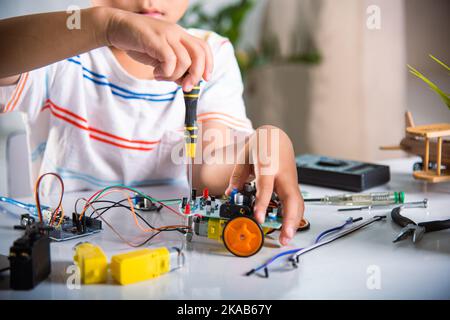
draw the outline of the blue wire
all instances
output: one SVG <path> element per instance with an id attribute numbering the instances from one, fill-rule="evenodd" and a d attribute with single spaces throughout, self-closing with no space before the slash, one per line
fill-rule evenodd
<path id="1" fill-rule="evenodd" d="M 26 210 L 31 214 L 35 216 L 37 216 L 37 209 L 36 205 L 26 203 L 18 201 L 14 199 L 6 197 L 0 196 L 0 202 L 2 202 L 7 203 Z M 45 210 L 49 208 L 50 207 L 42 206 L 41 205 L 42 210 Z"/>
<path id="2" fill-rule="evenodd" d="M 254 272 L 256 272 L 262 269 L 267 267 L 276 260 L 281 257 L 286 255 L 293 254 L 303 249 L 304 248 L 299 248 L 301 249 L 294 249 L 282 252 L 273 257 L 264 264 L 254 269 Z"/>
<path id="3" fill-rule="evenodd" d="M 294 254 L 304 249 L 305 248 L 296 248 L 298 249 L 293 249 L 282 252 L 276 255 L 270 259 L 265 263 L 261 265 L 256 268 L 251 270 L 249 274 L 255 273 L 256 272 L 267 267 L 281 257 L 286 256 L 284 255 Z M 354 222 L 353 218 L 348 218 L 345 223 L 341 225 L 324 231 L 318 235 L 314 243 L 315 244 L 317 244 L 320 240 L 334 232 L 338 231 L 344 228 L 348 225 L 353 223 Z"/>
<path id="4" fill-rule="evenodd" d="M 342 229 L 346 226 L 353 223 L 353 218 L 348 218 L 345 223 L 340 226 L 335 227 L 325 231 L 320 234 L 319 235 L 316 239 L 315 242 L 315 244 L 319 242 L 322 238 L 330 234 L 330 233 L 338 231 Z"/>

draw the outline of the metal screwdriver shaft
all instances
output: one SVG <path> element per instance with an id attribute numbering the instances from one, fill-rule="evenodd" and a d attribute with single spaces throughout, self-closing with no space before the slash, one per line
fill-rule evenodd
<path id="1" fill-rule="evenodd" d="M 189 189 L 189 204 L 192 199 L 192 169 L 193 163 L 195 156 L 196 147 L 198 130 L 197 123 L 197 107 L 200 90 L 200 84 L 196 85 L 190 92 L 183 91 L 186 109 L 185 118 L 185 147 L 186 153 L 188 160 L 188 177 Z"/>

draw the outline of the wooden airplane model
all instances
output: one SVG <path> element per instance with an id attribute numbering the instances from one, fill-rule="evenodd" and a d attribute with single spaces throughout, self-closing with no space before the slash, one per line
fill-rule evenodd
<path id="1" fill-rule="evenodd" d="M 380 150 L 402 150 L 410 154 L 421 156 L 423 163 L 414 163 L 413 172 L 414 178 L 435 183 L 441 182 L 450 181 L 450 140 L 444 140 L 445 137 L 450 138 L 450 123 L 444 123 L 427 125 L 415 126 L 413 118 L 410 112 L 406 112 L 405 116 L 406 124 L 406 135 L 401 141 L 399 146 L 387 147 L 381 147 Z"/>

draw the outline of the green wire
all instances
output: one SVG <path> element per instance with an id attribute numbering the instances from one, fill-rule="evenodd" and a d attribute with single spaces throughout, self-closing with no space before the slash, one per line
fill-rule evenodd
<path id="1" fill-rule="evenodd" d="M 160 202 L 165 203 L 173 203 L 171 202 L 178 203 L 179 203 L 183 200 L 181 199 L 165 199 L 161 200 L 157 200 Z"/>
<path id="2" fill-rule="evenodd" d="M 147 199 L 153 202 L 167 203 L 176 202 L 178 203 L 181 202 L 181 199 L 165 199 L 161 200 L 154 198 L 151 197 L 145 194 L 139 190 L 125 185 L 119 184 L 115 185 L 109 186 L 103 189 L 93 200 L 93 201 L 97 200 L 100 196 L 108 190 L 110 189 L 117 188 L 124 188 L 134 192 Z"/>

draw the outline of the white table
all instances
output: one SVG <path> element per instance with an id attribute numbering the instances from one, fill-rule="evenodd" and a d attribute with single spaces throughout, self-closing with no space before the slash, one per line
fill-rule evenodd
<path id="1" fill-rule="evenodd" d="M 10 291 L 5 276 L 0 278 L 0 299 L 220 299 L 381 299 L 450 298 L 450 230 L 426 234 L 420 243 L 414 245 L 410 239 L 395 244 L 391 242 L 401 228 L 392 223 L 389 214 L 387 221 L 375 223 L 347 237 L 303 255 L 298 270 L 271 272 L 269 279 L 253 276 L 247 277 L 243 274 L 284 249 L 279 248 L 275 232 L 274 239 L 266 239 L 266 244 L 258 254 L 249 258 L 237 258 L 228 253 L 222 244 L 207 239 L 195 237 L 191 249 L 186 252 L 187 264 L 181 269 L 152 280 L 126 286 L 116 285 L 111 279 L 107 284 L 82 286 L 78 289 L 69 290 L 66 284 L 67 276 L 66 269 L 72 262 L 72 248 L 79 240 L 51 244 L 52 264 L 52 273 L 49 279 L 30 291 Z M 418 159 L 403 159 L 383 162 L 391 166 L 391 182 L 371 191 L 394 190 L 406 191 L 406 201 L 416 201 L 429 198 L 429 209 L 409 209 L 404 213 L 417 222 L 450 218 L 450 184 L 433 185 L 414 180 L 411 175 L 412 164 Z M 351 213 L 338 213 L 335 207 L 307 205 L 306 216 L 311 223 L 311 229 L 304 233 L 298 233 L 289 248 L 301 247 L 310 244 L 319 232 L 344 222 Z M 106 227 L 103 232 L 83 239 L 100 245 L 110 258 L 114 254 L 131 250 Z M 22 233 L 11 228 L 19 218 L 6 214 L 0 214 L 0 253 L 7 254 L 13 241 Z M 124 211 L 117 210 L 106 217 L 130 239 L 144 239 L 136 228 L 130 215 Z M 188 190 L 185 186 L 163 186 L 142 189 L 156 198 L 169 198 L 180 196 Z M 180 245 L 181 236 L 171 233 L 160 235 L 151 246 Z M 164 210 L 162 214 L 147 213 L 155 224 L 175 222 L 178 218 Z M 313 196 L 342 193 L 338 191 L 304 185 L 301 189 Z M 70 211 L 76 198 L 89 193 L 66 195 L 64 201 L 66 211 Z M 367 218 L 382 212 L 378 211 L 369 212 L 352 212 L 350 216 Z"/>

